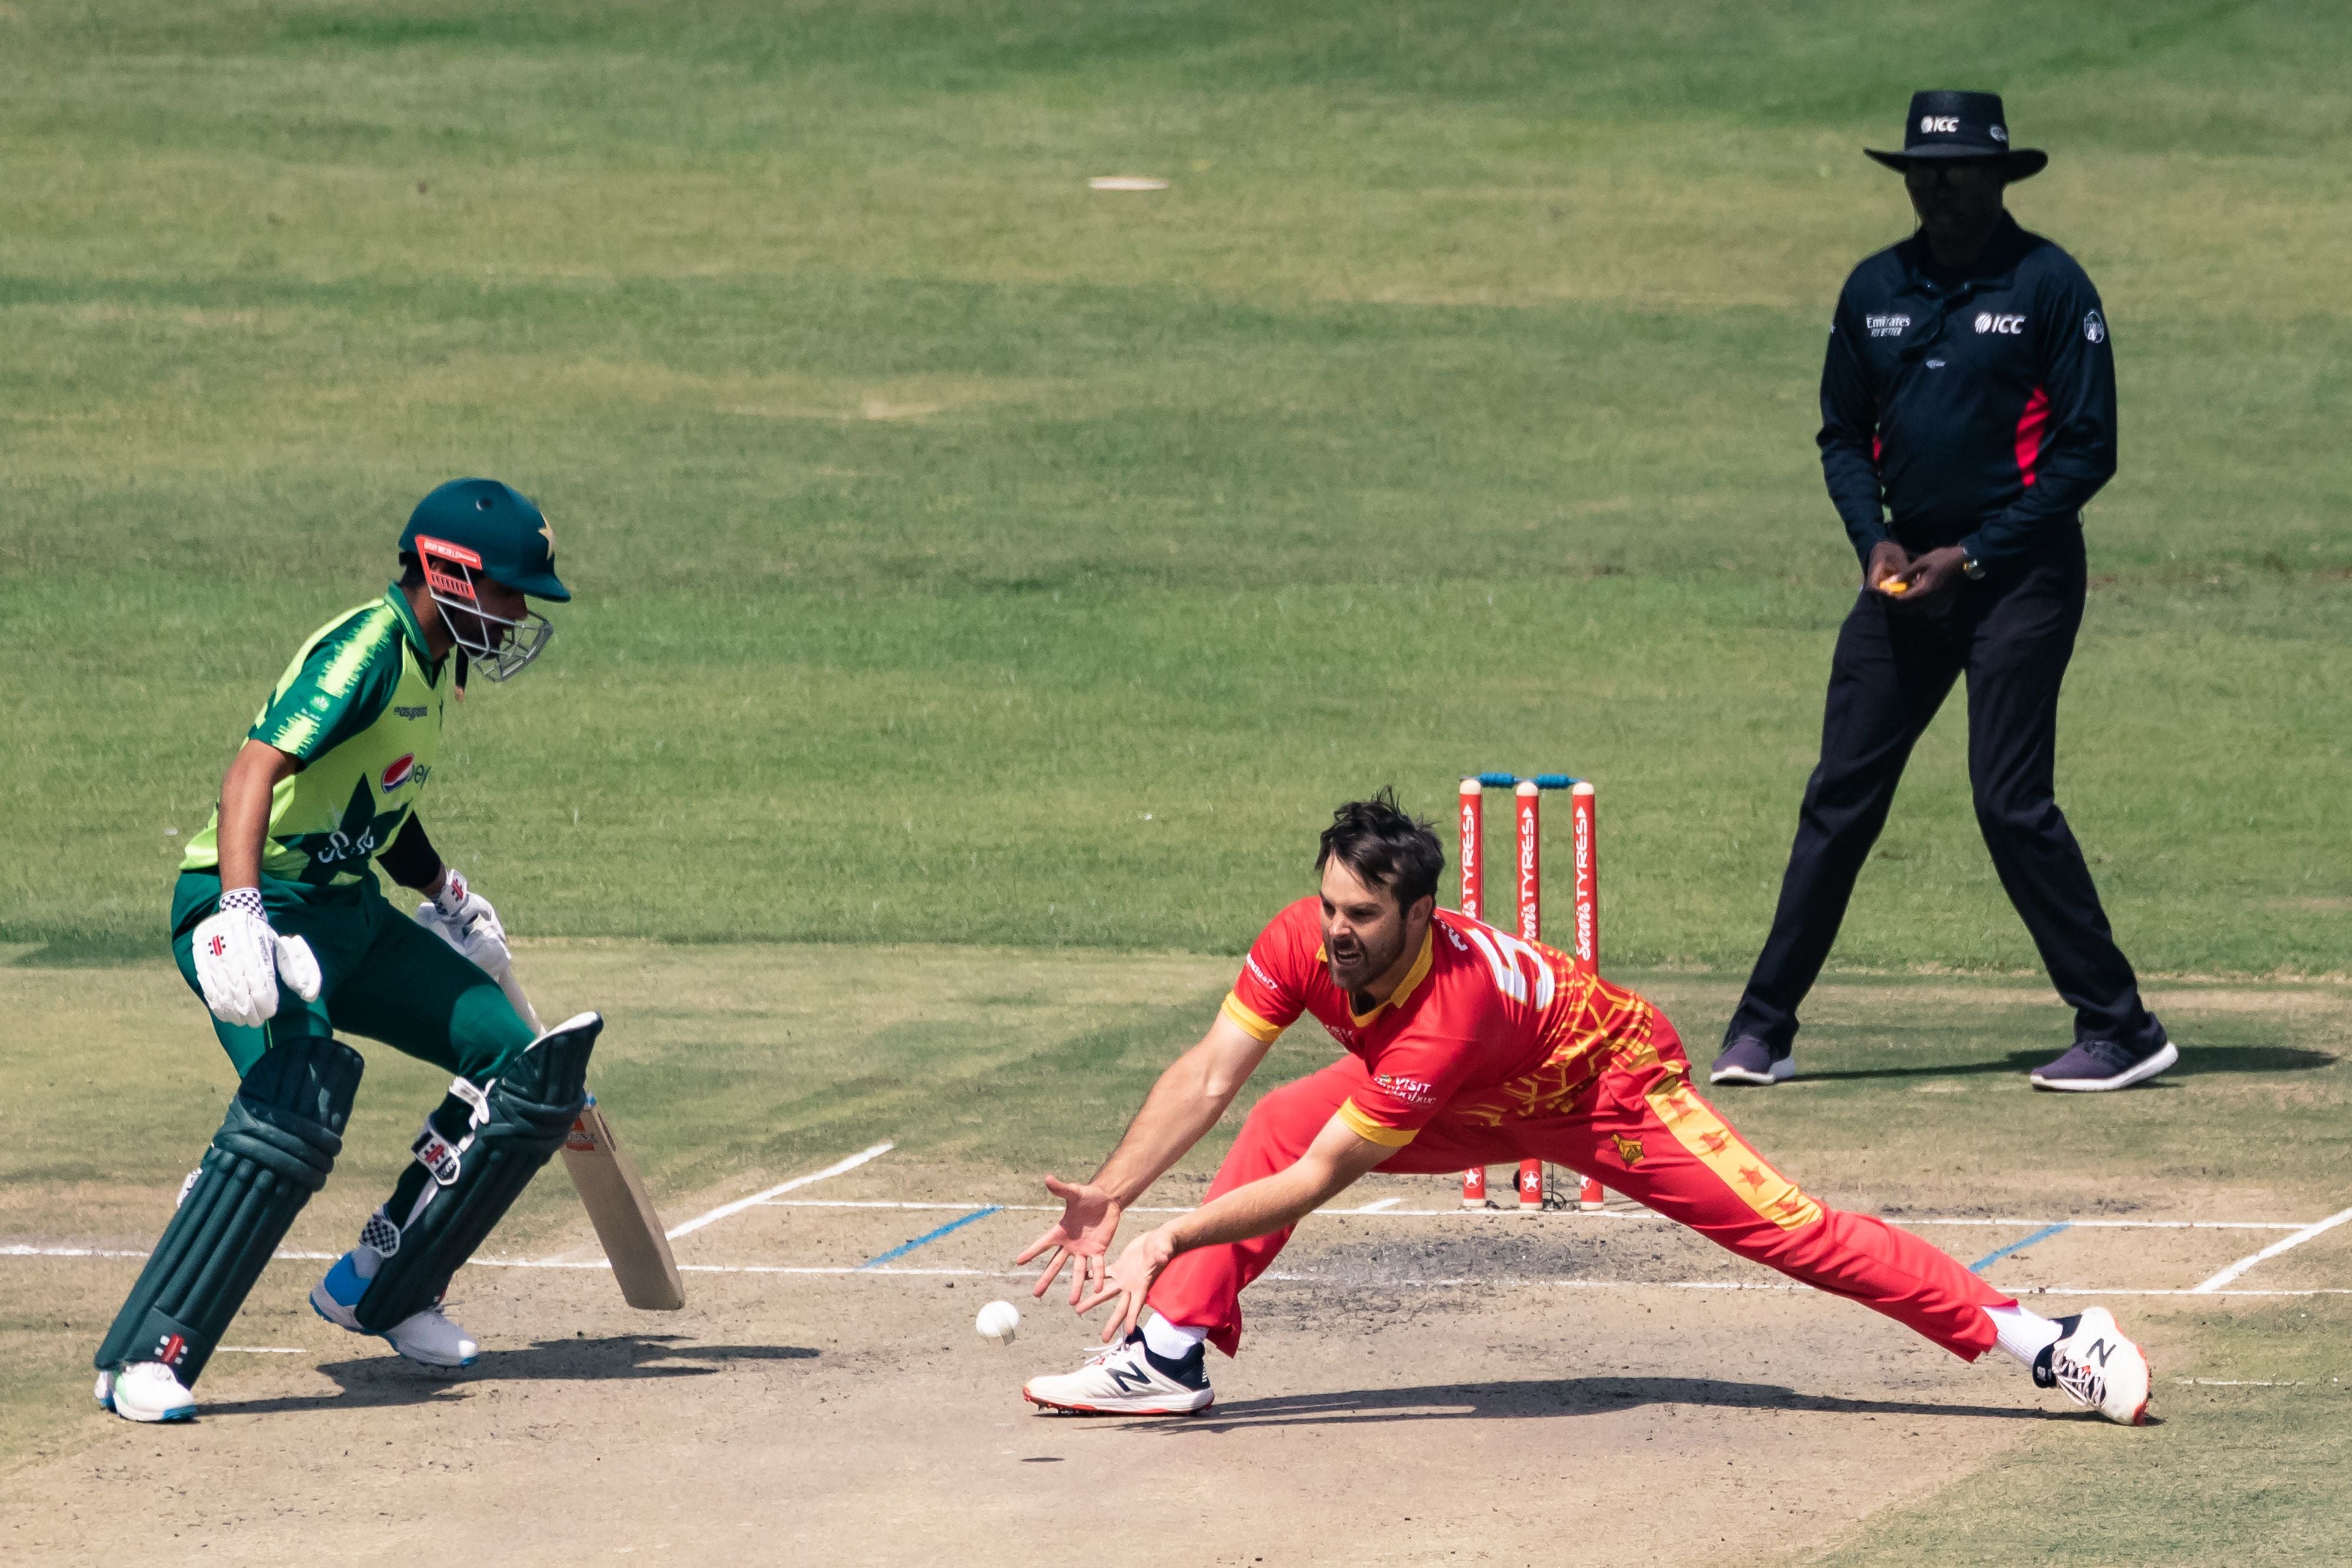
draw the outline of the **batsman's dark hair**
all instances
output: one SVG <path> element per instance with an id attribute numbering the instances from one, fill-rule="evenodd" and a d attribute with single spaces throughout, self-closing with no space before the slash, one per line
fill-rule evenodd
<path id="1" fill-rule="evenodd" d="M 1371 799 L 1348 802 L 1335 810 L 1331 825 L 1323 831 L 1315 865 L 1318 874 L 1334 856 L 1368 883 L 1386 887 L 1395 894 L 1400 910 L 1407 909 L 1423 897 L 1433 897 L 1445 862 L 1441 843 L 1430 821 L 1412 816 L 1399 806 L 1392 787 L 1386 787 Z"/>
<path id="2" fill-rule="evenodd" d="M 398 585 L 405 591 L 423 586 L 425 580 L 420 558 L 415 552 L 402 551 L 398 557 L 402 569 L 402 575 Z"/>

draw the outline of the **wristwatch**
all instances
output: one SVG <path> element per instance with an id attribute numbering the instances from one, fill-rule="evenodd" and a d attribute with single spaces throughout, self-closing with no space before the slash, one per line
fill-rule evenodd
<path id="1" fill-rule="evenodd" d="M 1986 570 L 1982 562 L 1972 556 L 1964 556 L 1959 568 L 1964 576 L 1972 580 L 1981 581 L 1985 578 Z"/>

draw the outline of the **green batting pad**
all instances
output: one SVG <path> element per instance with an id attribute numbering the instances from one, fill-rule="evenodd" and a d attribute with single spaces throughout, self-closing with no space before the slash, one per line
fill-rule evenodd
<path id="1" fill-rule="evenodd" d="M 273 1045 L 245 1077 L 200 1167 L 94 1358 L 101 1371 L 152 1359 L 172 1367 L 184 1385 L 194 1385 L 226 1329 L 303 1206 L 325 1183 L 339 1151 L 364 1066 L 359 1052 L 329 1038 L 301 1037 Z"/>
<path id="2" fill-rule="evenodd" d="M 363 1239 L 384 1256 L 353 1311 L 362 1327 L 380 1333 L 437 1301 L 453 1273 L 476 1249 L 561 1145 L 585 1103 L 584 1072 L 603 1020 L 592 1015 L 542 1037 L 517 1057 L 484 1092 L 459 1079 L 451 1095 L 470 1108 L 463 1133 L 445 1124 L 451 1103 L 429 1118 L 414 1148 L 417 1169 L 405 1173 L 387 1210 L 393 1224 L 371 1228 Z"/>

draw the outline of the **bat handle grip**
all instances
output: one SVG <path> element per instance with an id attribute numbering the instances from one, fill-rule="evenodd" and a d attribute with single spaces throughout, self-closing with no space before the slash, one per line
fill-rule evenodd
<path id="1" fill-rule="evenodd" d="M 509 967 L 499 979 L 499 984 L 511 1004 L 529 1024 L 536 1035 L 545 1033 L 543 1024 Z"/>

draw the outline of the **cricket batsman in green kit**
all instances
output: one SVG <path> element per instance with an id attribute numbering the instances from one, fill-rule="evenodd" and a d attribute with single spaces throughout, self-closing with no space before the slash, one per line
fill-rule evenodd
<path id="1" fill-rule="evenodd" d="M 586 1012 L 541 1035 L 500 988 L 510 960 L 498 915 L 432 847 L 415 806 L 436 765 L 446 697 L 463 697 L 469 668 L 503 682 L 534 660 L 552 631 L 526 600 L 570 601 L 554 571 L 552 530 L 531 501 L 496 480 L 461 479 L 438 486 L 417 506 L 398 542 L 404 575 L 380 599 L 338 616 L 304 643 L 270 693 L 226 775 L 213 822 L 188 845 L 172 902 L 173 951 L 186 982 L 202 996 L 241 1082 L 225 1119 L 95 1358 L 99 1402 L 131 1421 L 174 1421 L 195 1414 L 190 1388 L 304 1203 L 323 1186 L 340 1150 L 364 1062 L 337 1034 L 365 1035 L 455 1074 L 392 1194 L 310 1296 L 320 1316 L 355 1333 L 381 1335 L 404 1357 L 441 1368 L 469 1364 L 479 1347 L 439 1310 L 447 1282 L 558 1147 L 585 1100 L 584 1071 L 602 1019 Z M 375 868 L 426 897 L 414 920 L 386 901 Z"/>

